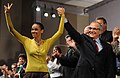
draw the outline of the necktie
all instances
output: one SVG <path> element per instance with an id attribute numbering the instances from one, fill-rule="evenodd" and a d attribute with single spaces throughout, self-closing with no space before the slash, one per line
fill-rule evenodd
<path id="1" fill-rule="evenodd" d="M 98 47 L 96 43 L 96 40 L 94 40 L 96 51 L 98 54 Z"/>

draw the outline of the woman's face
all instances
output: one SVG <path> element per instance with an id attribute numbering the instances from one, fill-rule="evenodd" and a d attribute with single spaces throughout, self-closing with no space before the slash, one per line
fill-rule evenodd
<path id="1" fill-rule="evenodd" d="M 20 65 L 24 64 L 25 62 L 25 60 L 21 57 L 20 56 L 18 61 Z"/>
<path id="2" fill-rule="evenodd" d="M 58 57 L 60 54 L 58 50 L 56 49 L 58 48 L 53 48 L 53 51 L 52 56 Z"/>
<path id="3" fill-rule="evenodd" d="M 53 48 L 53 54 L 57 52 L 59 51 L 55 48 Z"/>
<path id="4" fill-rule="evenodd" d="M 33 37 L 33 38 L 37 38 L 41 36 L 41 33 L 43 33 L 43 29 L 42 31 L 40 27 L 38 24 L 33 24 L 31 29 L 31 33 Z"/>

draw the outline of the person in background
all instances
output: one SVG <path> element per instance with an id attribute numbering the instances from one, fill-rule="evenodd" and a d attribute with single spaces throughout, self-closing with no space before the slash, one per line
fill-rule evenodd
<path id="1" fill-rule="evenodd" d="M 62 76 L 64 75 L 62 74 L 60 69 L 61 67 L 60 60 L 57 58 L 55 57 L 57 57 L 56 54 L 62 54 L 62 52 L 60 48 L 61 47 L 55 46 L 53 49 L 51 60 L 48 61 L 48 65 L 50 76 L 50 78 L 64 78 Z"/>
<path id="2" fill-rule="evenodd" d="M 102 33 L 100 37 L 101 39 L 106 41 L 110 43 L 113 41 L 112 32 L 113 31 L 108 31 L 107 28 L 107 20 L 103 17 L 97 17 L 96 20 L 96 22 L 100 23 L 102 27 Z"/>
<path id="3" fill-rule="evenodd" d="M 0 78 L 4 78 L 4 76 L 2 70 L 0 70 Z"/>
<path id="4" fill-rule="evenodd" d="M 10 78 L 14 78 L 14 76 L 17 70 L 17 63 L 13 63 L 11 66 L 11 68 L 12 72 L 10 76 L 12 77 Z"/>
<path id="5" fill-rule="evenodd" d="M 8 69 L 8 66 L 4 64 L 4 66 L 3 64 L 0 68 L 2 73 L 3 73 L 3 77 L 5 78 L 9 77 L 7 76 L 11 74 L 10 73 Z"/>
<path id="6" fill-rule="evenodd" d="M 14 74 L 16 74 L 11 70 L 9 70 L 7 65 L 3 64 L 5 65 L 2 65 L 0 69 L 2 70 L 4 78 L 14 78 Z M 12 63 L 11 67 L 13 65 Z M 15 72 L 16 72 L 16 71 L 15 70 Z"/>
<path id="7" fill-rule="evenodd" d="M 63 33 L 64 27 L 64 12 L 65 10 L 61 8 L 57 8 L 57 10 L 62 10 L 62 14 L 60 11 L 61 15 L 60 13 L 61 18 L 58 30 L 53 36 L 47 39 L 43 40 L 41 37 L 44 32 L 44 27 L 42 23 L 36 22 L 32 25 L 31 29 L 31 33 L 33 38 L 31 39 L 25 36 L 24 36 L 18 32 L 16 30 L 14 27 L 14 26 L 11 20 L 10 15 L 11 8 L 13 4 L 9 4 L 9 3 L 6 5 L 4 5 L 4 10 L 7 26 L 9 31 L 14 37 L 18 39 L 18 42 L 19 40 L 21 44 L 22 43 L 25 49 L 27 57 L 27 64 L 25 72 L 26 72 L 24 78 L 43 78 L 43 77 L 47 78 L 48 76 L 48 69 L 46 59 L 46 57 L 48 53 L 49 49 L 55 42 Z M 59 11 L 58 12 L 59 14 Z"/>
<path id="8" fill-rule="evenodd" d="M 119 77 L 120 75 L 120 39 L 119 41 L 120 35 L 120 29 L 115 27 L 113 31 L 112 30 L 113 42 L 112 40 L 111 44 L 113 48 L 113 51 L 116 55 L 116 65 L 117 71 L 116 72 Z"/>
<path id="9" fill-rule="evenodd" d="M 16 78 L 20 76 L 20 78 L 23 78 L 24 74 L 25 76 L 25 71 L 27 63 L 25 62 L 27 62 L 27 58 L 25 54 L 21 53 L 20 53 L 18 57 L 18 61 L 17 66 L 16 74 L 14 75 Z"/>
<path id="10" fill-rule="evenodd" d="M 12 78 L 23 78 L 24 74 L 25 74 L 26 62 L 26 58 L 25 54 L 20 54 L 18 60 L 19 65 L 16 64 L 18 63 L 13 63 L 11 66 L 11 70 L 8 69 L 8 66 L 4 65 L 0 68 L 4 71 L 4 72 L 7 77 Z M 22 68 L 20 70 L 20 66 L 21 64 Z M 18 73 L 18 71 L 19 71 L 19 72 Z"/>
<path id="11" fill-rule="evenodd" d="M 119 55 L 120 54 L 119 45 L 119 39 L 120 33 L 120 29 L 115 27 L 113 31 L 112 30 L 113 42 L 112 40 L 111 44 L 113 48 L 113 52 L 117 55 Z"/>
<path id="12" fill-rule="evenodd" d="M 73 74 L 78 61 L 80 54 L 78 50 L 77 51 L 77 46 L 78 46 L 76 42 L 68 35 L 66 35 L 65 38 L 68 50 L 67 51 L 65 54 L 65 55 L 60 54 L 56 55 L 59 57 L 56 57 L 60 60 L 60 64 L 61 64 L 63 68 L 62 69 L 63 74 L 63 78 L 71 78 L 71 77 Z"/>

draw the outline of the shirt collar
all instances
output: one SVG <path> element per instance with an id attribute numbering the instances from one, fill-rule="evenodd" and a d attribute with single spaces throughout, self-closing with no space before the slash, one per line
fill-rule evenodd
<path id="1" fill-rule="evenodd" d="M 100 39 L 98 38 L 94 40 L 98 43 L 100 43 Z"/>

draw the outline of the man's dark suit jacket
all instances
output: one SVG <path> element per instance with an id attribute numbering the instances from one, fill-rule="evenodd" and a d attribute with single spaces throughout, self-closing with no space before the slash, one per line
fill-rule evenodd
<path id="1" fill-rule="evenodd" d="M 22 65 L 22 69 L 20 71 L 20 78 L 24 78 L 23 77 L 25 74 L 25 69 L 24 71 L 23 67 L 26 68 L 27 63 L 25 63 Z M 17 73 L 20 67 L 18 67 L 16 71 L 16 73 Z"/>
<path id="2" fill-rule="evenodd" d="M 102 43 L 103 48 L 98 54 L 95 49 L 95 44 L 93 40 L 93 39 L 88 36 L 84 34 L 81 35 L 80 33 L 75 30 L 69 22 L 68 22 L 66 23 L 65 24 L 65 28 L 68 32 L 68 33 L 75 41 L 76 42 L 79 44 L 79 48 L 78 48 L 80 52 L 80 56 L 75 70 L 74 75 L 70 78 L 115 78 L 115 59 L 111 45 L 110 45 L 105 42 L 101 40 L 101 45 Z"/>
<path id="3" fill-rule="evenodd" d="M 75 48 L 69 47 L 67 53 L 66 53 L 64 57 L 64 55 L 59 58 L 60 60 L 60 62 L 63 67 L 63 78 L 70 78 L 72 75 L 74 71 L 78 61 L 80 53 L 79 54 L 78 50 L 73 49 Z"/>
<path id="4" fill-rule="evenodd" d="M 106 29 L 106 31 L 102 33 L 100 37 L 103 39 L 101 40 L 104 40 L 108 42 L 112 42 L 113 41 L 112 32 L 113 31 L 107 31 Z"/>

